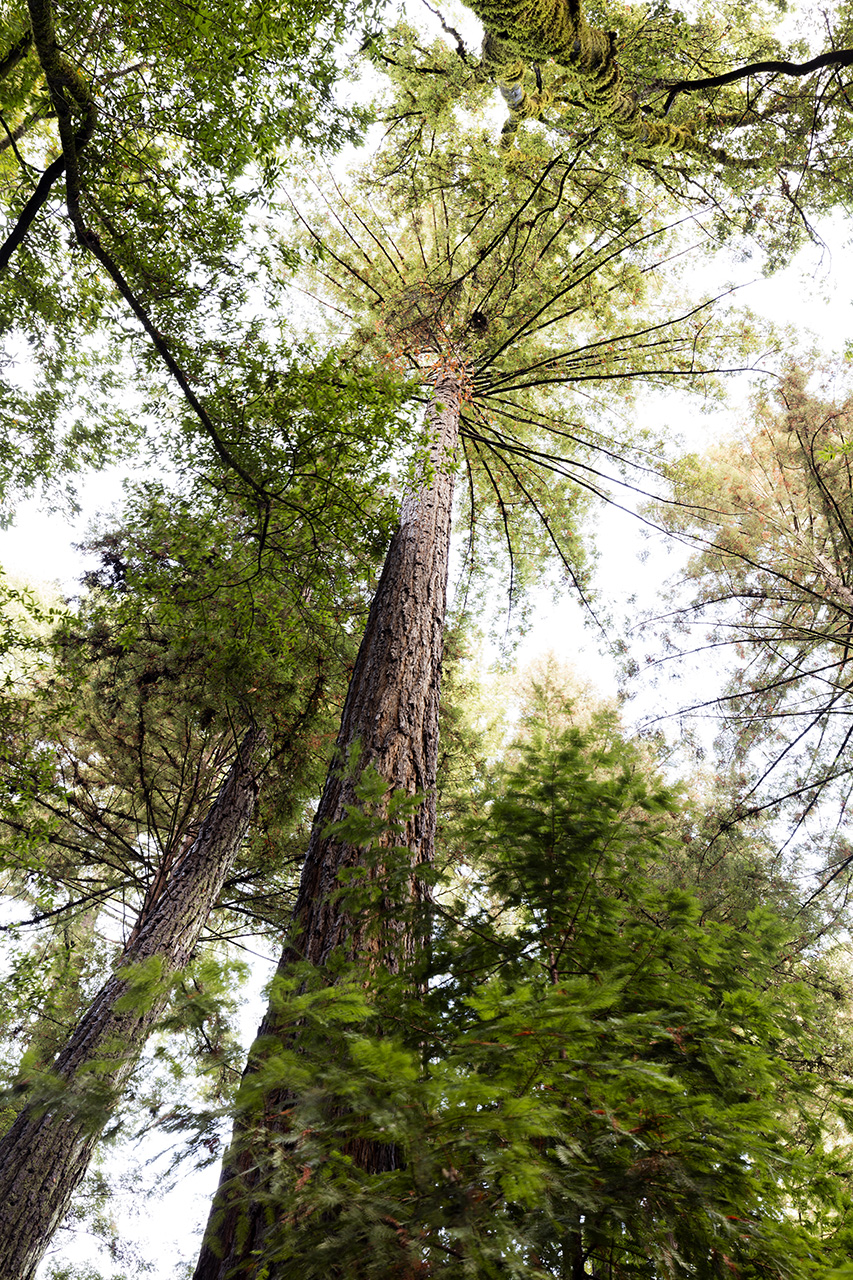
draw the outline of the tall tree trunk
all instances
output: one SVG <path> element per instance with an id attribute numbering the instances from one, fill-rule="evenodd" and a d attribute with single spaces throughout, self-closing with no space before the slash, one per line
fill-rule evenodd
<path id="1" fill-rule="evenodd" d="M 333 949 L 394 972 L 414 949 L 413 913 L 423 892 L 417 870 L 433 860 L 436 817 L 435 804 L 441 666 L 445 617 L 455 454 L 458 437 L 460 390 L 457 378 L 438 378 L 429 412 L 432 439 L 431 456 L 423 484 L 402 502 L 400 523 L 390 545 L 347 693 L 336 750 L 312 830 L 294 912 L 294 930 L 277 967 L 281 975 L 299 958 L 323 966 Z M 230 1280 L 259 1274 L 268 1219 L 254 1192 L 263 1186 L 264 1160 L 244 1138 L 244 1121 L 238 1116 L 193 1280 Z M 389 902 L 366 918 L 352 915 L 336 894 L 342 870 L 359 865 L 364 855 L 358 847 L 326 831 L 356 807 L 355 780 L 367 765 L 376 769 L 391 790 L 424 797 L 401 831 L 389 832 L 379 843 L 391 851 L 388 861 L 370 859 L 370 876 L 393 886 Z M 261 1125 L 267 1135 L 286 1131 L 287 1081 L 266 1099 Z M 393 1149 L 365 1144 L 363 1150 L 348 1153 L 363 1167 L 376 1171 L 393 1164 Z M 259 1040 L 268 1044 L 286 1038 L 271 1004 L 259 1030 Z M 250 1054 L 246 1075 L 254 1073 L 258 1061 Z"/>
<path id="2" fill-rule="evenodd" d="M 259 789 L 253 758 L 264 736 L 253 729 L 246 736 L 197 837 L 112 975 L 78 1024 L 51 1068 L 57 1089 L 25 1106 L 0 1142 L 0 1275 L 5 1280 L 30 1280 L 87 1169 L 96 1142 L 134 1068 L 150 1032 L 167 1003 L 170 976 L 186 966 L 245 835 Z"/>

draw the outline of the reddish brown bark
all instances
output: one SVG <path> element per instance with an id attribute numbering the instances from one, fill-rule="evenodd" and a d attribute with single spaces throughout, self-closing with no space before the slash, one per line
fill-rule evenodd
<path id="1" fill-rule="evenodd" d="M 88 1167 L 94 1145 L 115 1106 L 150 1033 L 168 1001 L 169 977 L 187 965 L 202 929 L 243 840 L 259 789 L 253 757 L 263 737 L 254 729 L 247 734 L 194 843 L 181 862 L 131 945 L 126 949 L 118 969 L 105 984 L 55 1060 L 51 1071 L 59 1086 L 49 1099 L 25 1106 L 0 1142 L 0 1275 L 5 1280 L 30 1280 Z M 158 959 L 163 980 L 145 1001 L 133 998 L 133 976 L 127 969 Z"/>
<path id="2" fill-rule="evenodd" d="M 330 771 L 312 830 L 294 913 L 294 931 L 280 959 L 279 973 L 285 973 L 296 958 L 323 966 L 333 949 L 395 972 L 415 946 L 412 913 L 424 891 L 417 870 L 432 861 L 434 848 L 438 721 L 454 473 L 453 464 L 458 436 L 460 389 L 456 378 L 438 378 L 430 411 L 433 445 L 423 485 L 403 500 L 399 528 L 392 539 L 350 682 L 337 743 L 336 763 Z M 248 1280 L 263 1270 L 263 1246 L 268 1224 L 261 1197 L 264 1175 L 263 1153 L 249 1148 L 243 1122 L 238 1118 L 193 1280 Z M 370 874 L 379 884 L 394 884 L 393 897 L 369 918 L 350 915 L 336 892 L 342 870 L 361 864 L 363 851 L 339 837 L 324 834 L 357 805 L 352 772 L 339 766 L 356 756 L 356 774 L 367 765 L 377 770 L 391 791 L 425 797 L 400 831 L 386 834 L 379 846 L 389 848 L 389 862 L 371 857 Z M 257 1122 L 269 1138 L 287 1126 L 282 1114 L 291 1095 L 284 1080 L 281 1089 L 266 1098 L 266 1116 Z M 374 1170 L 392 1167 L 394 1149 L 365 1144 L 361 1150 L 348 1152 L 362 1167 Z M 284 1038 L 271 1006 L 259 1029 L 260 1042 Z M 254 1070 L 251 1054 L 247 1074 Z"/>

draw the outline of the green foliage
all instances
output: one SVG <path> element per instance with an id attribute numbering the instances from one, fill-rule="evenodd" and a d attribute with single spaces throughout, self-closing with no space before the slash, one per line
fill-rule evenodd
<path id="1" fill-rule="evenodd" d="M 694 5 L 688 13 L 667 3 L 639 6 L 620 3 L 576 5 L 554 0 L 535 6 L 476 0 L 470 6 L 488 29 L 480 59 L 458 43 L 429 46 L 413 31 L 398 26 L 374 41 L 370 54 L 401 84 L 403 94 L 393 119 L 398 130 L 418 129 L 422 152 L 443 128 L 454 103 L 473 111 L 482 99 L 484 80 L 497 84 L 510 110 L 501 139 L 514 149 L 503 153 L 507 167 L 532 174 L 543 160 L 566 160 L 572 169 L 593 172 L 610 205 L 618 204 L 625 190 L 653 193 L 655 199 L 708 219 L 709 246 L 731 239 L 738 253 L 750 257 L 757 249 L 769 268 L 779 267 L 806 238 L 817 238 L 813 222 L 832 209 L 849 210 L 850 115 L 846 105 L 845 72 L 828 65 L 807 76 L 767 72 L 679 93 L 668 103 L 669 90 L 769 60 L 792 64 L 851 44 L 847 6 L 803 15 L 796 37 L 782 45 L 776 32 L 782 15 L 775 5 Z M 496 137 L 489 140 L 497 160 Z"/>
<path id="2" fill-rule="evenodd" d="M 5 866 L 27 876 L 35 916 L 84 904 L 140 902 L 191 841 L 232 754 L 234 739 L 252 722 L 265 724 L 272 748 L 255 836 L 229 886 L 230 901 L 262 919 L 280 920 L 279 872 L 288 884 L 307 801 L 323 777 L 357 627 L 393 518 L 391 459 L 410 430 L 399 411 L 396 391 L 328 358 L 310 367 L 292 357 L 259 376 L 265 354 L 259 351 L 254 376 L 246 379 L 241 461 L 261 480 L 263 499 L 226 473 L 214 470 L 205 449 L 178 436 L 190 479 L 170 489 L 152 480 L 129 490 L 121 523 L 93 538 L 102 566 L 89 574 L 88 589 L 57 631 L 26 642 L 36 649 L 41 668 L 8 693 L 9 783 L 2 807 Z"/>
<path id="3" fill-rule="evenodd" d="M 8 948 L 2 1045 L 11 1116 L 26 1101 L 66 1112 L 96 1130 L 115 1107 L 114 1091 L 100 1075 L 127 1046 L 102 1045 L 97 1066 L 72 1092 L 57 1084 L 49 1065 L 120 954 L 122 943 L 152 911 L 195 837 L 247 725 L 264 724 L 269 744 L 262 797 L 249 840 L 226 886 L 212 930 L 218 938 L 282 927 L 302 849 L 309 802 L 325 774 L 354 637 L 392 521 L 390 458 L 410 434 L 395 386 L 328 359 L 311 367 L 293 354 L 258 350 L 254 376 L 244 386 L 243 422 L 254 426 L 241 442 L 241 462 L 263 481 L 262 495 L 212 466 L 204 448 L 174 428 L 190 478 L 170 489 L 154 481 L 129 489 L 121 519 L 92 539 L 101 561 L 74 607 L 61 614 L 10 590 L 5 625 L 9 668 L 0 851 L 16 941 Z M 215 1110 L 230 1099 L 239 1076 L 241 1050 L 232 1026 L 245 967 L 209 941 L 186 972 L 169 984 L 170 1003 L 136 1089 L 136 1101 L 115 1118 L 115 1128 L 144 1129 L 182 1102 Z M 131 1020 L 164 996 L 157 957 L 151 957 L 118 1003 Z"/>
<path id="4" fill-rule="evenodd" d="M 273 1171 L 259 1202 L 269 1221 L 262 1264 L 277 1276 L 478 1276 L 565 1277 L 579 1258 L 585 1274 L 602 1267 L 655 1280 L 662 1275 L 817 1277 L 843 1254 L 851 1208 L 842 1178 L 851 1116 L 847 1091 L 797 1064 L 817 1050 L 812 999 L 793 971 L 780 983 L 777 964 L 790 930 L 771 910 L 757 906 L 737 928 L 704 919 L 694 897 L 655 882 L 655 861 L 673 841 L 671 814 L 680 807 L 606 715 L 593 715 L 587 726 L 533 730 L 480 793 L 453 846 L 467 859 L 468 880 L 459 902 L 439 890 L 435 907 L 437 927 L 425 968 L 397 980 L 339 965 L 320 972 L 299 964 L 277 978 L 272 998 L 281 1039 L 258 1049 L 258 1070 L 246 1077 L 239 1100 L 250 1150 L 263 1146 Z M 262 1121 L 271 1106 L 289 1116 L 286 1133 L 272 1136 Z M 831 1113 L 839 1125 L 828 1150 L 821 1140 Z"/>
<path id="5" fill-rule="evenodd" d="M 387 116 L 396 133 L 367 180 L 381 209 L 377 234 L 358 201 L 329 203 L 340 224 L 352 213 L 366 239 L 322 231 L 310 256 L 359 315 L 347 349 L 319 361 L 287 346 L 273 318 L 283 306 L 282 268 L 300 256 L 277 238 L 284 148 L 300 141 L 315 154 L 357 134 L 366 117 L 335 103 L 336 44 L 357 10 L 298 5 L 174 10 L 167 3 L 54 9 L 62 50 L 101 115 L 81 158 L 82 210 L 208 409 L 207 429 L 161 387 L 154 357 L 59 218 L 40 215 L 0 285 L 0 323 L 10 336 L 3 397 L 0 497 L 127 452 L 147 429 L 180 472 L 173 485 L 149 481 L 132 490 L 120 522 L 95 538 L 102 562 L 75 614 L 53 635 L 24 644 L 12 622 L 6 651 L 28 667 L 22 693 L 4 692 L 1 868 L 35 920 L 58 924 L 41 953 L 23 944 L 14 955 L 4 1027 L 46 1100 L 101 1114 L 104 1098 L 58 1099 L 45 1064 L 93 980 L 79 950 L 106 905 L 129 924 L 181 858 L 245 725 L 264 723 L 272 746 L 254 834 L 223 896 L 219 933 L 281 926 L 311 800 L 322 781 L 354 642 L 394 514 L 393 493 L 418 445 L 401 407 L 439 365 L 464 376 L 470 563 L 496 564 L 495 543 L 506 538 L 510 591 L 541 579 L 543 551 L 556 548 L 573 583 L 585 587 L 587 494 L 603 488 L 596 451 L 621 464 L 630 449 L 553 390 L 685 378 L 744 361 L 690 308 L 672 322 L 653 280 L 670 253 L 659 198 L 713 204 L 712 238 L 740 228 L 781 258 L 806 226 L 800 208 L 819 212 L 847 197 L 845 90 L 827 74 L 805 86 L 744 97 L 737 85 L 678 99 L 671 121 L 646 123 L 641 113 L 688 64 L 698 76 L 780 51 L 758 14 L 589 8 L 554 51 L 595 65 L 596 85 L 553 64 L 498 76 L 523 90 L 524 143 L 505 164 L 482 126 L 463 117 L 490 93 L 481 64 L 398 28 L 371 41 L 371 56 L 394 76 Z M 283 1030 L 239 1101 L 273 1174 L 259 1199 L 271 1225 L 258 1276 L 560 1276 L 608 1267 L 636 1276 L 817 1277 L 849 1248 L 846 1096 L 822 1068 L 832 1010 L 813 998 L 787 927 L 772 910 L 739 903 L 727 916 L 685 891 L 690 864 L 677 835 L 691 820 L 604 714 L 583 725 L 551 718 L 494 771 L 479 753 L 467 816 L 444 833 L 453 877 L 437 889 L 431 950 L 416 973 L 386 979 L 333 965 L 321 973 L 296 965 L 275 984 L 272 1009 Z M 149 1103 L 168 1131 L 203 1107 L 198 1141 L 213 1154 L 217 1113 L 232 1100 L 237 1068 L 227 992 L 235 967 L 209 950 L 182 979 L 161 1031 L 182 1031 L 189 1049 L 158 1042 Z M 19 148 L 0 151 L 0 197 L 14 222 L 57 147 L 51 102 L 33 49 L 0 73 L 0 107 Z M 382 778 L 364 778 L 348 831 L 368 852 L 335 889 L 385 937 L 409 925 L 392 877 L 379 881 L 369 848 L 389 818 Z M 210 1069 L 209 1086 L 170 1110 L 162 1074 L 186 1093 L 187 1058 L 197 1054 Z M 13 6 L 0 21 L 7 48 L 21 40 L 26 14 Z M 272 1098 L 291 1118 L 284 1137 L 271 1138 L 263 1113 Z M 157 994 L 157 973 L 136 973 L 130 1008 Z M 519 51 L 544 64 L 536 30 Z M 611 24 L 623 40 L 614 72 Z M 519 7 L 488 10 L 516 22 Z"/>
<path id="6" fill-rule="evenodd" d="M 367 113 L 341 104 L 333 91 L 340 71 L 339 40 L 362 21 L 376 21 L 374 5 L 259 4 L 227 6 L 203 3 L 184 10 L 166 1 L 144 7 L 124 3 L 106 14 L 95 5 L 44 5 L 56 30 L 63 63 L 95 110 L 92 135 L 79 155 L 80 212 L 191 379 L 196 376 L 197 348 L 215 329 L 220 341 L 263 308 L 264 254 L 252 251 L 259 208 L 270 200 L 287 148 L 297 143 L 325 151 L 361 136 Z M 134 375 L 126 356 L 135 357 L 144 397 L 151 395 L 151 348 L 128 323 L 128 311 L 70 232 L 70 223 L 40 210 L 0 279 L 0 329 L 5 336 L 0 398 L 5 412 L 0 491 L 4 504 L 41 481 L 126 456 L 148 424 L 127 388 Z M 57 156 L 56 110 L 33 45 L 0 82 L 0 104 L 7 134 L 0 151 L 0 198 L 11 233 L 33 198 L 34 177 Z M 29 28 L 27 5 L 16 2 L 0 15 L 0 58 Z"/>
<path id="7" fill-rule="evenodd" d="M 594 168 L 542 152 L 527 170 L 508 169 L 495 158 L 481 128 L 447 117 L 433 117 L 402 70 L 395 66 L 389 118 L 402 121 L 359 175 L 349 184 L 308 171 L 292 195 L 296 220 L 303 230 L 315 291 L 332 316 L 350 351 L 406 378 L 413 397 L 426 398 L 434 378 L 445 373 L 459 380 L 463 401 L 459 425 L 465 472 L 460 482 L 471 603 L 500 588 L 523 621 L 526 590 L 549 574 L 584 595 L 589 586 L 591 555 L 585 534 L 592 498 L 605 495 L 614 476 L 638 478 L 640 432 L 614 425 L 614 404 L 632 403 L 635 386 L 687 383 L 713 395 L 716 371 L 732 362 L 732 336 L 727 320 L 714 318 L 712 300 L 687 305 L 664 285 L 664 267 L 675 248 L 678 233 L 640 200 L 616 203 Z M 404 45 L 412 33 L 397 27 L 396 36 Z"/>

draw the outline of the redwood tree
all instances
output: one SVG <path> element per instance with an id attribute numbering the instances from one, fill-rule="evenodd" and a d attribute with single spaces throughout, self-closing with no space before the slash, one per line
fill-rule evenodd
<path id="1" fill-rule="evenodd" d="M 596 483 L 593 430 L 535 405 L 534 389 L 598 381 L 693 375 L 698 367 L 681 352 L 700 308 L 688 308 L 676 321 L 653 312 L 600 340 L 572 342 L 570 322 L 584 333 L 594 320 L 617 323 L 626 309 L 645 305 L 642 267 L 653 268 L 646 243 L 623 229 L 583 246 L 571 237 L 561 168 L 550 165 L 533 185 L 488 167 L 485 152 L 460 145 L 452 164 L 498 186 L 485 217 L 476 180 L 413 204 L 405 199 L 419 190 L 389 181 L 391 208 L 382 219 L 336 190 L 338 216 L 349 220 L 339 237 L 318 233 L 310 211 L 299 204 L 299 217 L 320 254 L 319 287 L 361 321 L 350 342 L 406 368 L 428 394 L 427 450 L 406 493 L 351 679 L 335 755 L 309 840 L 292 927 L 279 963 L 280 980 L 304 960 L 331 973 L 342 960 L 362 964 L 364 973 L 394 973 L 416 950 L 418 909 L 433 856 L 439 692 L 457 436 L 465 442 L 471 492 L 492 491 L 504 530 L 511 531 L 510 501 L 541 520 L 546 538 L 576 581 L 583 577 L 572 526 L 580 484 Z M 275 982 L 270 1006 L 249 1059 L 232 1140 L 195 1276 L 197 1280 L 224 1280 L 262 1268 L 270 1208 L 269 1185 L 287 1151 L 293 1089 L 288 1079 L 271 1080 L 277 1053 L 296 1033 L 278 1020 Z M 388 817 L 388 830 L 367 848 L 350 834 L 365 772 L 377 778 L 377 801 Z M 395 1152 L 381 1143 L 344 1151 L 366 1170 L 393 1166 Z M 346 906 L 354 875 L 377 886 L 364 916 Z M 567 434 L 576 445 L 572 455 L 564 453 Z M 547 487 L 553 472 L 570 478 Z"/>

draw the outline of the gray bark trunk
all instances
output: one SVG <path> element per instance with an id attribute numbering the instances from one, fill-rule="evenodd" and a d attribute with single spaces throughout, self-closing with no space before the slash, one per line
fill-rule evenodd
<path id="1" fill-rule="evenodd" d="M 151 1030 L 167 1003 L 170 976 L 187 965 L 202 929 L 243 840 L 259 789 L 252 758 L 263 737 L 254 729 L 247 734 L 196 839 L 112 975 L 76 1027 L 51 1068 L 57 1089 L 25 1106 L 0 1142 L 0 1275 L 5 1280 L 30 1280 L 88 1167 L 92 1151 L 138 1059 Z M 162 979 L 145 998 L 134 999 L 133 967 L 155 960 Z"/>
<path id="2" fill-rule="evenodd" d="M 429 473 L 419 490 L 403 499 L 399 526 L 390 544 L 347 693 L 336 751 L 312 830 L 294 912 L 293 936 L 283 950 L 278 972 L 283 974 L 297 958 L 322 966 L 334 949 L 394 972 L 415 944 L 412 916 L 424 894 L 417 870 L 433 860 L 436 817 L 435 804 L 441 667 L 446 603 L 455 453 L 458 437 L 460 390 L 456 379 L 438 378 L 430 411 L 432 443 Z M 265 1211 L 252 1194 L 264 1184 L 264 1157 L 242 1140 L 243 1124 L 238 1117 L 193 1280 L 245 1280 L 263 1272 L 263 1240 L 268 1230 Z M 357 805 L 352 774 L 339 766 L 357 751 L 358 771 L 371 764 L 392 790 L 425 797 L 401 832 L 389 833 L 383 843 L 394 848 L 387 863 L 370 861 L 370 874 L 382 884 L 394 885 L 392 900 L 371 914 L 367 927 L 363 917 L 352 917 L 334 893 L 342 870 L 358 865 L 363 856 L 359 848 L 324 832 Z M 349 1153 L 361 1167 L 375 1170 L 394 1166 L 391 1148 L 366 1147 Z M 265 1099 L 265 1131 L 275 1133 L 289 1096 L 286 1080 L 280 1089 Z M 284 1039 L 271 1006 L 259 1029 L 259 1040 Z M 255 1070 L 251 1053 L 246 1075 Z"/>

